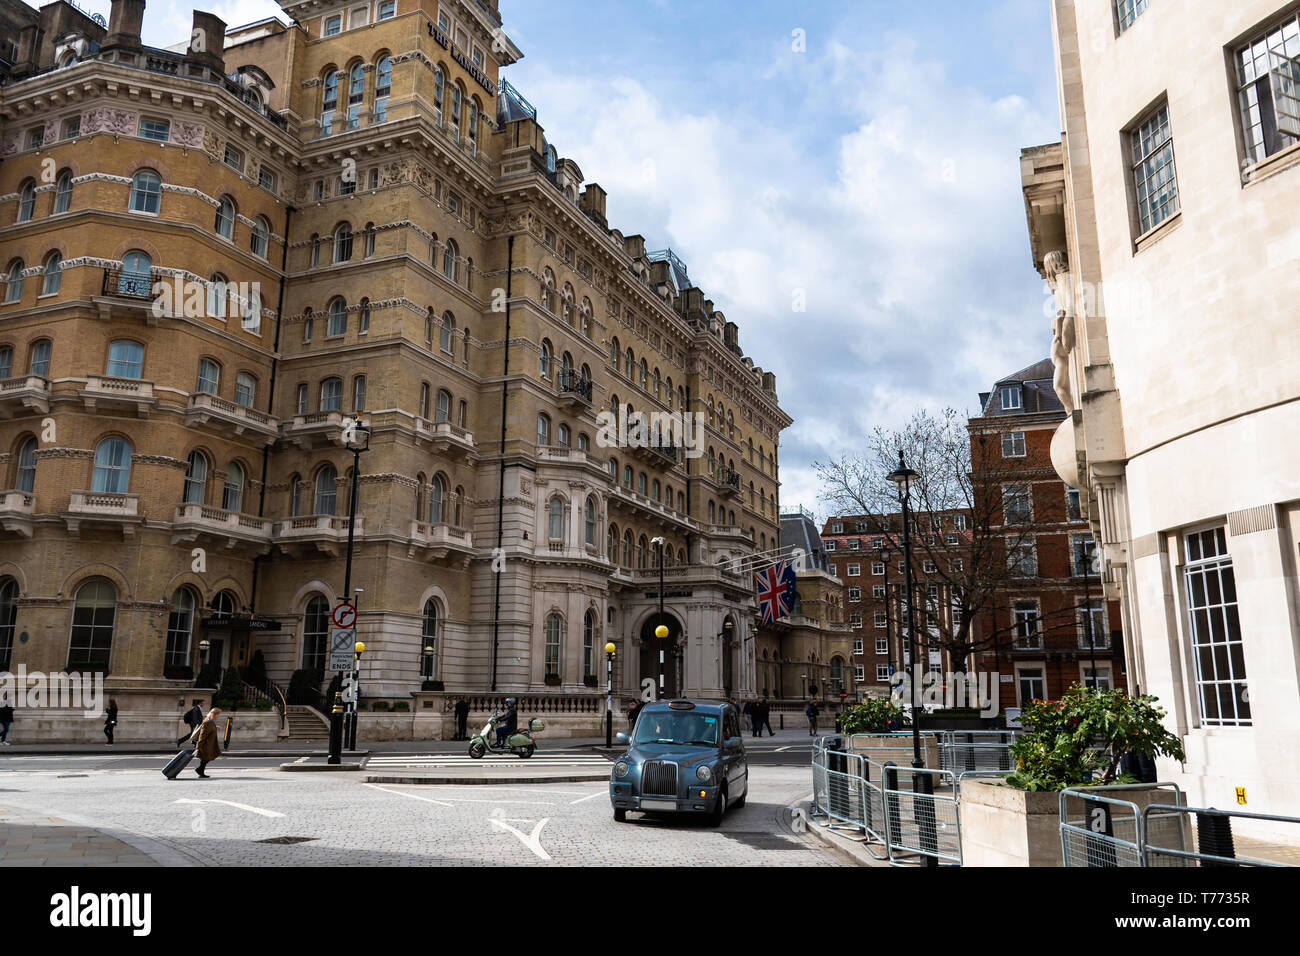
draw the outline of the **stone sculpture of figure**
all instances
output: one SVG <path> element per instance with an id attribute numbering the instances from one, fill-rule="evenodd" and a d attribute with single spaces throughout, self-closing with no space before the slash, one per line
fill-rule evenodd
<path id="1" fill-rule="evenodd" d="M 1053 324 L 1053 337 L 1051 349 L 1051 358 L 1053 365 L 1053 387 L 1067 414 L 1072 414 L 1075 408 L 1069 373 L 1069 356 L 1075 345 L 1074 320 L 1069 299 L 1069 282 L 1068 263 L 1064 252 L 1054 251 L 1043 256 L 1044 271 L 1059 306 Z"/>

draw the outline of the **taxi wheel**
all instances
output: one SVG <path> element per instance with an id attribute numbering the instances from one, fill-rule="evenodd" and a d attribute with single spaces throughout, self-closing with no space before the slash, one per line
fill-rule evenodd
<path id="1" fill-rule="evenodd" d="M 614 809 L 613 813 L 615 822 L 625 822 L 627 811 L 624 809 Z"/>
<path id="2" fill-rule="evenodd" d="M 727 791 L 724 785 L 720 790 L 715 807 L 709 818 L 710 825 L 714 827 L 719 827 L 722 823 L 724 817 L 728 807 L 728 802 Z"/>
<path id="3" fill-rule="evenodd" d="M 745 792 L 731 804 L 733 809 L 738 809 L 744 806 L 747 796 L 747 787 Z"/>

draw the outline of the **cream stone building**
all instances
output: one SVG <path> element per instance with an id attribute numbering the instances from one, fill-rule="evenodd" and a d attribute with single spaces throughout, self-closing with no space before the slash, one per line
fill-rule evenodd
<path id="1" fill-rule="evenodd" d="M 115 0 L 107 25 L 60 1 L 35 10 L 4 0 L 7 20 L 22 25 L 0 91 L 0 665 L 103 671 L 122 711 L 122 740 L 165 733 L 192 690 L 204 640 L 209 663 L 245 667 L 260 649 L 272 683 L 247 691 L 276 700 L 295 671 L 326 667 L 331 611 L 345 596 L 357 599 L 364 698 L 404 708 L 391 716 L 366 713 L 362 734 L 439 736 L 456 695 L 484 711 L 512 692 L 575 732 L 604 718 L 605 642 L 615 643 L 615 698 L 631 699 L 658 670 L 658 545 L 663 540 L 668 693 L 713 696 L 754 691 L 753 582 L 735 561 L 779 546 L 778 437 L 792 421 L 779 406 L 774 378 L 742 353 L 737 329 L 691 281 L 684 261 L 607 222 L 605 192 L 547 140 L 536 109 L 499 74 L 523 55 L 503 31 L 495 0 L 370 0 L 358 3 L 282 2 L 292 26 L 273 18 L 229 31 L 217 17 L 195 11 L 191 39 L 166 50 L 141 46 L 144 0 Z M 357 497 L 350 589 L 344 591 L 351 495 Z M 43 732 L 73 737 L 89 730 L 70 719 Z M 648 442 L 636 427 L 648 412 L 658 429 Z"/>
<path id="2" fill-rule="evenodd" d="M 1068 414 L 1053 440 L 1053 463 L 1064 481 L 1079 489 L 1102 552 L 1107 595 L 1121 601 L 1130 687 L 1159 697 L 1187 750 L 1186 762 L 1161 761 L 1160 779 L 1179 782 L 1193 804 L 1293 815 L 1300 806 L 1300 631 L 1296 567 L 1300 517 L 1300 343 L 1293 306 L 1300 288 L 1300 239 L 1295 215 L 1300 156 L 1300 25 L 1295 4 L 1271 0 L 1212 3 L 1052 0 L 1063 134 L 1060 142 L 1023 150 L 1021 164 L 1034 264 L 1053 290 L 1055 386 Z"/>

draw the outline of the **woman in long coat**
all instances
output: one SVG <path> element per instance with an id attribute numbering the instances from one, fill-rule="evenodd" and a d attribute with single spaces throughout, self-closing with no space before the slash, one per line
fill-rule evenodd
<path id="1" fill-rule="evenodd" d="M 114 743 L 114 730 L 117 720 L 118 708 L 114 699 L 110 698 L 105 713 L 105 719 L 103 731 L 107 739 L 106 742 L 110 745 Z"/>
<path id="2" fill-rule="evenodd" d="M 206 765 L 221 755 L 220 738 L 217 721 L 222 712 L 217 708 L 212 708 L 200 726 L 196 743 L 195 752 L 200 762 L 196 770 L 197 775 L 201 777 L 207 776 L 204 772 Z"/>

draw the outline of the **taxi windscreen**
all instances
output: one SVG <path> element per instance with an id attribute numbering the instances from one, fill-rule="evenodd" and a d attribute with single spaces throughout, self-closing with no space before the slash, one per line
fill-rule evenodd
<path id="1" fill-rule="evenodd" d="M 716 746 L 718 741 L 718 719 L 716 715 L 693 712 L 656 711 L 642 714 L 637 723 L 634 744 L 662 744 Z"/>

